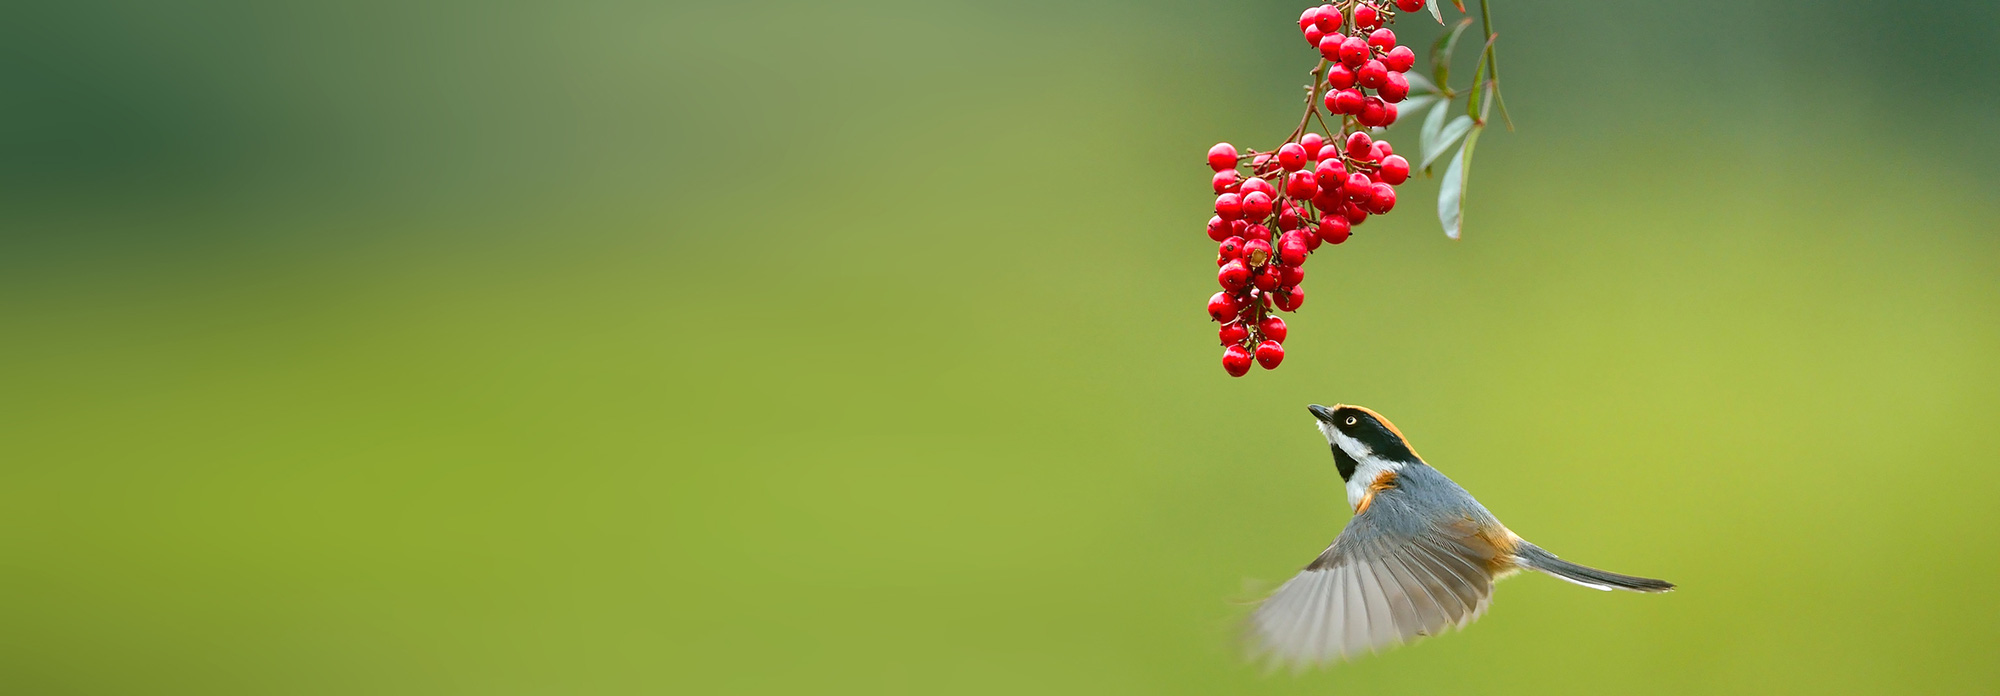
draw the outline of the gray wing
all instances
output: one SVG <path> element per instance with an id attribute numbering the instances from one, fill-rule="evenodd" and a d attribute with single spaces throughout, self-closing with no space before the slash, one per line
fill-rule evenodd
<path id="1" fill-rule="evenodd" d="M 1353 518 L 1331 546 L 1313 562 L 1264 601 L 1251 617 L 1251 629 L 1262 651 L 1279 661 L 1301 666 L 1337 661 L 1466 625 L 1483 613 L 1490 603 L 1495 558 L 1502 553 L 1488 541 L 1487 526 L 1469 515 L 1454 515 L 1439 521 L 1421 518 L 1406 501 L 1386 491 L 1360 515 Z"/>

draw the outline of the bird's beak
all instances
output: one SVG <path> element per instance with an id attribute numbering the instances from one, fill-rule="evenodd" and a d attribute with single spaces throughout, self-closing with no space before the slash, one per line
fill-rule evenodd
<path id="1" fill-rule="evenodd" d="M 1323 422 L 1330 423 L 1334 422 L 1334 414 L 1333 410 L 1321 405 L 1315 404 L 1310 404 L 1307 409 L 1318 419 Z"/>

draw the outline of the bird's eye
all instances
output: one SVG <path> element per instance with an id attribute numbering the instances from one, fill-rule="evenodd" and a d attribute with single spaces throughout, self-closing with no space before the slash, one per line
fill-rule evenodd
<path id="1" fill-rule="evenodd" d="M 1356 417 L 1350 416 L 1345 419 L 1345 425 L 1349 426 L 1353 426 L 1357 424 L 1358 420 Z"/>

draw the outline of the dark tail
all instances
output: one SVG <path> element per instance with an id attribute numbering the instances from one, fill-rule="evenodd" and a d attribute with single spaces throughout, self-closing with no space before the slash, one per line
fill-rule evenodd
<path id="1" fill-rule="evenodd" d="M 1517 560 L 1523 567 L 1545 573 L 1554 577 L 1577 584 L 1602 590 L 1617 589 L 1638 592 L 1654 593 L 1665 592 L 1675 589 L 1675 585 L 1667 581 L 1613 573 L 1568 562 L 1530 543 L 1521 542 L 1515 552 Z"/>

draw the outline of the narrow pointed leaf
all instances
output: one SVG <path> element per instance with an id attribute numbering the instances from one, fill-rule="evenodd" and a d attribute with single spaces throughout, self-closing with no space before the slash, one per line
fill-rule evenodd
<path id="1" fill-rule="evenodd" d="M 1460 204 L 1462 196 L 1464 182 L 1462 176 L 1463 150 L 1450 161 L 1441 182 L 1438 197 L 1438 214 L 1441 225 L 1448 238 L 1459 239 L 1462 209 Z"/>
<path id="2" fill-rule="evenodd" d="M 1441 183 L 1439 198 L 1439 217 L 1448 238 L 1459 239 L 1461 235 L 1465 197 L 1469 184 L 1470 165 L 1475 145 L 1483 126 L 1469 131 L 1464 144 L 1450 163 Z"/>
<path id="3" fill-rule="evenodd" d="M 1410 84 L 1410 94 L 1438 94 L 1440 91 L 1437 86 L 1421 75 L 1413 72 L 1407 72 L 1403 74 Z"/>
<path id="4" fill-rule="evenodd" d="M 1437 97 L 1431 96 L 1413 96 L 1406 99 L 1398 105 L 1400 113 L 1397 123 L 1406 123 L 1400 114 L 1408 114 L 1412 122 L 1423 109 L 1430 107 L 1433 102 L 1437 101 Z"/>
<path id="5" fill-rule="evenodd" d="M 1426 153 L 1433 152 L 1442 148 L 1436 144 L 1450 110 L 1448 107 L 1449 101 L 1444 101 L 1425 118 L 1424 123 L 1420 131 L 1420 153 Z"/>
<path id="6" fill-rule="evenodd" d="M 1430 52 L 1434 80 L 1437 85 L 1447 86 L 1452 54 L 1460 35 L 1471 25 L 1472 21 L 1469 17 L 1460 20 L 1450 31 L 1442 33 L 1434 43 Z"/>
<path id="7" fill-rule="evenodd" d="M 1438 4 L 1438 0 L 1428 0 L 1427 4 L 1429 12 L 1433 15 L 1434 19 L 1439 22 L 1440 26 L 1444 24 Z"/>
<path id="8" fill-rule="evenodd" d="M 1470 92 L 1467 114 L 1480 119 L 1483 124 L 1485 117 L 1482 107 L 1482 92 L 1488 84 L 1486 81 L 1488 61 L 1492 54 L 1493 41 L 1497 39 L 1497 35 L 1490 35 L 1475 66 L 1473 87 Z"/>
<path id="9" fill-rule="evenodd" d="M 1443 127 L 1437 138 L 1433 141 L 1434 147 L 1426 147 L 1421 166 L 1427 168 L 1453 144 L 1474 127 L 1474 120 L 1469 116 L 1459 115 Z"/>

